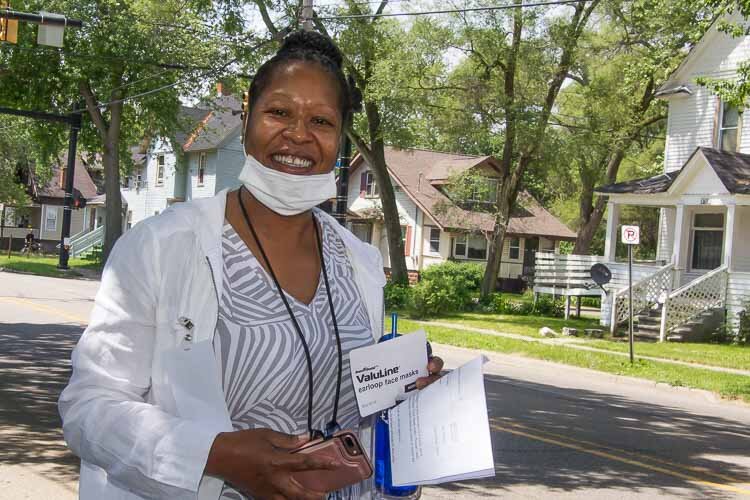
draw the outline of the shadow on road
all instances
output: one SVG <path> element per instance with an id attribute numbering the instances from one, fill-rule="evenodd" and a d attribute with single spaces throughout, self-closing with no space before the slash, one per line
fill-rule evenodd
<path id="1" fill-rule="evenodd" d="M 16 323 L 0 323 L 0 441 L 2 448 L 0 459 L 4 464 L 17 465 L 41 464 L 53 480 L 63 481 L 78 480 L 79 461 L 66 447 L 62 438 L 61 423 L 57 408 L 57 398 L 70 377 L 70 354 L 83 330 L 81 326 Z"/>
<path id="2" fill-rule="evenodd" d="M 498 376 L 486 375 L 486 390 L 491 421 L 504 430 L 493 429 L 492 434 L 496 478 L 447 484 L 435 488 L 461 496 L 463 492 L 475 496 L 502 496 L 502 491 L 515 486 L 538 486 L 547 492 L 569 493 L 585 489 L 620 491 L 628 497 L 646 489 L 650 493 L 678 495 L 683 498 L 735 498 L 734 492 L 698 484 L 644 467 L 596 456 L 589 452 L 563 447 L 553 442 L 560 441 L 589 450 L 670 470 L 701 480 L 724 484 L 750 483 L 750 429 L 736 421 L 691 413 L 681 409 L 636 401 L 620 396 L 577 389 L 565 389 Z M 750 484 L 740 485 L 746 491 L 750 491 Z M 720 475 L 706 475 L 701 469 Z"/>

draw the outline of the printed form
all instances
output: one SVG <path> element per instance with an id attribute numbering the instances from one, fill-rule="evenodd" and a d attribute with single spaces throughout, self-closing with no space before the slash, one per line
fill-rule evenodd
<path id="1" fill-rule="evenodd" d="M 494 476 L 494 463 L 482 368 L 484 357 L 478 357 L 446 375 L 425 389 L 419 392 L 389 411 L 392 477 L 394 486 L 434 484 Z"/>

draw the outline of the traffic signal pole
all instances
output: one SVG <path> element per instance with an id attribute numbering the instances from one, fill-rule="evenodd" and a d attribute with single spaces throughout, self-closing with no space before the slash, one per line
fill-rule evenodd
<path id="1" fill-rule="evenodd" d="M 76 103 L 73 108 L 73 112 L 70 116 L 71 120 L 69 142 L 65 183 L 65 188 L 62 229 L 61 234 L 58 269 L 68 269 L 69 252 L 70 248 L 69 243 L 73 198 L 75 167 L 77 152 L 77 141 L 78 133 L 81 127 L 81 115 L 79 112 L 79 105 Z"/>

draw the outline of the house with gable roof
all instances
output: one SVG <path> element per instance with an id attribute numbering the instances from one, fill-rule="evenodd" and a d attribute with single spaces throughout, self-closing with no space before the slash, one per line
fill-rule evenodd
<path id="1" fill-rule="evenodd" d="M 394 188 L 401 223 L 407 267 L 412 281 L 416 280 L 420 272 L 428 266 L 449 260 L 464 262 L 485 262 L 487 258 L 488 234 L 494 229 L 494 219 L 490 213 L 459 206 L 447 195 L 446 186 L 451 176 L 471 171 L 486 179 L 488 186 L 471 204 L 494 204 L 499 188 L 499 161 L 491 156 L 476 156 L 415 149 L 401 149 L 385 147 L 385 159 Z M 500 285 L 507 290 L 520 290 L 533 277 L 536 251 L 558 252 L 561 241 L 573 241 L 577 235 L 545 209 L 528 193 L 524 192 L 519 195 L 517 207 L 512 214 L 502 255 L 499 273 Z M 362 156 L 352 158 L 348 194 L 348 223 L 351 230 L 361 239 L 380 249 L 386 269 L 391 267 L 387 241 L 382 218 L 378 187 L 370 167 Z"/>
<path id="2" fill-rule="evenodd" d="M 156 137 L 145 147 L 136 147 L 131 150 L 134 166 L 130 175 L 124 179 L 122 193 L 127 203 L 126 229 L 146 218 L 159 213 L 174 203 L 193 199 L 213 196 L 223 189 L 239 185 L 237 178 L 244 164 L 244 153 L 240 142 L 241 122 L 239 114 L 241 103 L 236 97 L 220 93 L 206 106 L 196 107 L 181 106 L 179 121 L 182 127 L 171 138 Z"/>
<path id="3" fill-rule="evenodd" d="M 750 60 L 750 36 L 734 37 L 720 31 L 717 20 L 658 91 L 658 96 L 669 104 L 663 174 L 648 178 L 631 180 L 597 188 L 598 194 L 609 197 L 604 256 L 568 256 L 564 258 L 539 255 L 537 265 L 545 267 L 545 274 L 535 284 L 535 292 L 571 295 L 604 294 L 591 285 L 588 267 L 599 261 L 610 267 L 613 278 L 602 301 L 602 322 L 614 331 L 628 319 L 628 289 L 623 263 L 616 260 L 615 251 L 620 235 L 620 208 L 625 205 L 652 207 L 660 211 L 660 224 L 656 262 L 636 264 L 633 288 L 633 307 L 637 334 L 661 340 L 700 340 L 726 321 L 735 330 L 750 299 L 750 170 L 750 117 L 695 82 L 699 77 L 735 79 L 739 64 Z M 749 26 L 749 22 L 735 15 L 728 20 Z"/>

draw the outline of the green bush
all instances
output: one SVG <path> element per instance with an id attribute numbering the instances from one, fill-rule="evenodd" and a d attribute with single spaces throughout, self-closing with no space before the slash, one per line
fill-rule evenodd
<path id="1" fill-rule="evenodd" d="M 412 288 L 411 297 L 412 312 L 417 317 L 427 317 L 445 313 L 463 311 L 469 309 L 473 304 L 473 300 L 480 288 L 484 272 L 483 264 L 465 263 L 458 263 L 449 261 L 429 267 L 422 272 L 420 282 Z"/>
<path id="2" fill-rule="evenodd" d="M 532 300 L 525 300 L 523 296 L 519 296 L 511 294 L 492 293 L 490 297 L 482 302 L 479 307 L 480 311 L 500 314 L 525 316 L 528 315 L 536 315 L 554 317 L 563 317 L 564 313 L 564 306 L 561 299 L 553 300 L 549 295 L 539 295 L 535 305 Z"/>
<path id="3" fill-rule="evenodd" d="M 411 288 L 407 285 L 396 284 L 388 282 L 385 286 L 384 292 L 385 300 L 385 306 L 387 310 L 402 310 L 410 306 L 411 302 Z"/>

